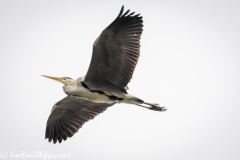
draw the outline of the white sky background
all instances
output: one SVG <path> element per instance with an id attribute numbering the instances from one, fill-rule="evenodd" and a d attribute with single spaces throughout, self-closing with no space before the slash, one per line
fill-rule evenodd
<path id="1" fill-rule="evenodd" d="M 17 154 L 22 151 L 29 153 L 36 151 L 47 151 L 48 153 L 63 154 L 71 153 L 72 159 L 80 158 L 84 160 L 102 159 L 107 160 L 144 160 L 148 159 L 155 160 L 213 160 L 240 159 L 240 105 L 240 83 L 239 71 L 240 49 L 239 45 L 240 39 L 240 1 L 215 1 L 211 0 L 199 1 L 159 1 L 155 0 L 139 1 L 112 1 L 108 0 L 98 1 L 61 1 L 30 1 L 24 0 L 20 1 L 2 0 L 0 4 L 0 72 L 1 79 L 0 146 L 0 152 L 11 151 Z M 163 113 L 151 111 L 137 106 L 120 104 L 116 105 L 83 126 L 73 137 L 62 143 L 53 145 L 44 139 L 46 122 L 54 103 L 65 97 L 61 84 L 41 77 L 42 74 L 56 76 L 65 76 L 77 78 L 86 74 L 91 58 L 93 42 L 105 27 L 111 23 L 117 16 L 123 4 L 127 8 L 142 14 L 144 22 L 144 29 L 141 41 L 141 55 L 132 80 L 129 84 L 129 93 L 149 102 L 156 102 L 167 107 L 168 111 Z"/>

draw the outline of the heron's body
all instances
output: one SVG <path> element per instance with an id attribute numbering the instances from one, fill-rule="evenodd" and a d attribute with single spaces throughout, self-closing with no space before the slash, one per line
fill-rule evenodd
<path id="1" fill-rule="evenodd" d="M 68 95 L 74 96 L 81 99 L 93 102 L 100 103 L 106 103 L 110 104 L 119 103 L 136 104 L 140 104 L 142 103 L 141 100 L 131 95 L 126 93 L 126 91 L 120 89 L 106 82 L 99 86 L 103 86 L 105 87 L 93 88 L 89 88 L 89 86 L 85 83 L 84 82 L 84 77 L 81 77 L 75 80 L 72 80 L 72 83 L 64 86 L 63 88 L 64 92 Z"/>
<path id="2" fill-rule="evenodd" d="M 117 103 L 133 104 L 153 110 L 158 111 L 165 111 L 166 109 L 156 104 L 144 102 L 144 101 L 127 93 L 126 88 L 131 79 L 140 54 L 140 39 L 143 29 L 142 30 L 143 24 L 142 18 L 138 14 L 134 16 L 134 12 L 129 14 L 129 10 L 123 14 L 123 7 L 117 17 L 100 35 L 94 42 L 91 62 L 86 75 L 75 80 L 67 77 L 60 77 L 44 76 L 46 77 L 60 82 L 64 84 L 63 90 L 68 95 L 53 106 L 53 107 L 47 123 L 45 137 L 49 139 L 49 143 L 53 140 L 55 144 L 58 140 L 60 143 L 68 138 L 73 136 L 82 126 L 86 122 L 104 111 L 109 107 Z"/>

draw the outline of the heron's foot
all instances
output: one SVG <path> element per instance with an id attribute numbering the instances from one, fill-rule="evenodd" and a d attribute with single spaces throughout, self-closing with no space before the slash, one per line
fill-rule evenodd
<path id="1" fill-rule="evenodd" d="M 150 104 L 151 107 L 149 108 L 150 110 L 159 111 L 163 112 L 167 110 L 168 109 L 164 107 L 160 107 L 160 105 L 158 104 Z"/>

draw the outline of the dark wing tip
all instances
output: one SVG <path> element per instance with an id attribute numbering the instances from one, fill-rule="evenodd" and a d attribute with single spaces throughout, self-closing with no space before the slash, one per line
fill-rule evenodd
<path id="1" fill-rule="evenodd" d="M 61 124 L 61 122 L 57 121 L 56 122 L 58 123 L 53 122 L 49 124 L 47 124 L 46 128 L 46 132 L 45 139 L 48 139 L 49 143 L 50 142 L 54 141 L 53 142 L 55 145 L 58 141 L 60 144 L 64 139 L 64 142 L 67 138 L 71 138 L 74 134 L 75 133 L 79 130 L 70 126 L 67 126 L 67 128 L 65 123 Z M 56 131 L 56 128 L 60 129 L 62 129 L 57 131 Z M 62 127 L 61 126 L 61 125 L 65 127 L 64 128 Z M 53 128 L 54 126 L 55 128 Z"/>
<path id="2" fill-rule="evenodd" d="M 118 16 L 119 18 L 121 16 L 124 10 L 124 5 L 122 5 L 122 7 Z"/>
<path id="3" fill-rule="evenodd" d="M 138 16 L 141 14 L 138 14 L 134 15 L 135 12 L 131 12 L 129 15 L 130 9 L 128 10 L 123 14 L 124 6 L 122 6 L 121 10 L 118 16 L 119 17 L 132 17 L 143 18 Z"/>
<path id="4" fill-rule="evenodd" d="M 127 15 L 130 11 L 130 9 L 128 10 L 123 14 L 125 15 L 122 15 L 123 17 Z"/>

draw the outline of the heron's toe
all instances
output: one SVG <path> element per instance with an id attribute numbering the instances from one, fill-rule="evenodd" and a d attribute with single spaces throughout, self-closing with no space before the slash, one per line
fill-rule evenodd
<path id="1" fill-rule="evenodd" d="M 163 107 L 162 106 L 160 111 L 163 112 L 167 111 L 167 108 Z"/>
<path id="2" fill-rule="evenodd" d="M 150 109 L 152 110 L 159 111 L 163 112 L 167 110 L 168 109 L 164 107 L 160 107 L 160 105 L 158 104 L 152 104 Z"/>

